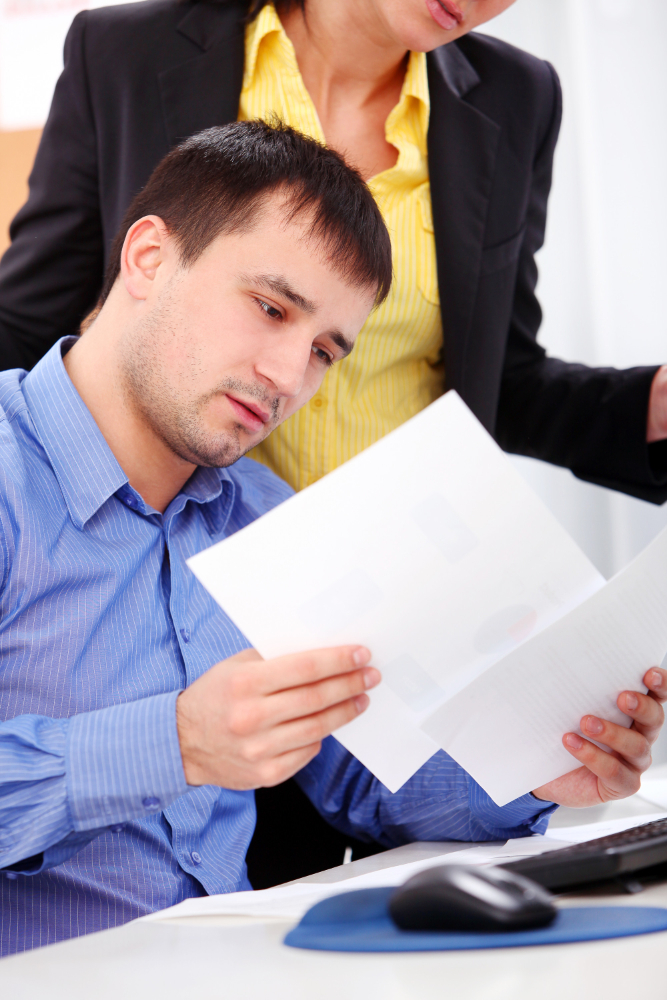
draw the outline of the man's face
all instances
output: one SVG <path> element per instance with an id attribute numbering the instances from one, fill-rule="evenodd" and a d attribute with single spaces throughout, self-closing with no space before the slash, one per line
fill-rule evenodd
<path id="1" fill-rule="evenodd" d="M 346 357 L 373 305 L 375 290 L 348 285 L 326 261 L 322 245 L 308 237 L 310 221 L 306 215 L 285 223 L 282 197 L 270 197 L 251 232 L 220 236 L 189 269 L 180 266 L 174 244 L 167 238 L 150 290 L 135 321 L 129 325 L 121 343 L 121 367 L 126 398 L 147 426 L 180 458 L 197 465 L 228 466 L 265 438 L 277 425 L 296 411 L 316 392 L 330 366 Z"/>
<path id="2" fill-rule="evenodd" d="M 512 5 L 516 0 L 365 0 L 369 15 L 382 22 L 387 35 L 406 49 L 427 52 L 458 38 L 495 17 Z"/>

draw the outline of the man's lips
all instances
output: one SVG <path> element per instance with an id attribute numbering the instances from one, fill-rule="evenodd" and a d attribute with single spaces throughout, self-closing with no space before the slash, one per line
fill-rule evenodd
<path id="1" fill-rule="evenodd" d="M 463 14 L 458 5 L 452 0 L 425 0 L 429 12 L 438 25 L 447 30 L 451 30 L 459 25 L 463 20 Z"/>
<path id="2" fill-rule="evenodd" d="M 227 398 L 240 423 L 247 428 L 254 431 L 260 430 L 269 421 L 271 414 L 265 411 L 256 403 L 243 402 L 235 398 L 227 392 Z"/>

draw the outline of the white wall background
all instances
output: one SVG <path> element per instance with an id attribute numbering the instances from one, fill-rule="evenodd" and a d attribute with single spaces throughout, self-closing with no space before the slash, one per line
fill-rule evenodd
<path id="1" fill-rule="evenodd" d="M 39 128 L 43 125 L 47 115 L 54 86 L 62 67 L 62 52 L 65 36 L 73 18 L 80 10 L 117 4 L 127 0 L 26 0 L 0 0 L 0 130 L 10 131 Z"/>
<path id="2" fill-rule="evenodd" d="M 546 244 L 540 255 L 539 292 L 545 314 L 542 341 L 554 355 L 591 364 L 626 366 L 667 361 L 667 311 L 665 304 L 667 261 L 667 188 L 664 175 L 667 162 L 667 1 L 645 0 L 630 13 L 627 0 L 518 0 L 513 7 L 483 29 L 553 62 L 560 75 L 564 92 L 564 121 L 557 156 Z M 32 128 L 42 126 L 62 61 L 62 46 L 69 23 L 77 10 L 108 4 L 111 0 L 0 0 L 0 129 Z M 525 459 L 516 459 L 517 465 L 599 568 L 608 576 L 629 561 L 667 521 L 666 510 L 577 481 L 569 472 Z"/>
<path id="3" fill-rule="evenodd" d="M 667 3 L 663 0 L 646 0 L 630 7 L 624 0 L 521 0 L 483 29 L 551 61 L 560 75 L 564 93 L 564 121 L 557 153 L 546 243 L 539 256 L 540 273 L 539 292 L 545 315 L 541 340 L 553 355 L 594 365 L 633 366 L 667 361 L 667 248 L 663 235 L 667 222 Z M 516 459 L 519 467 L 598 567 L 608 576 L 629 561 L 667 522 L 667 510 L 579 482 L 567 472 L 525 459 Z"/>

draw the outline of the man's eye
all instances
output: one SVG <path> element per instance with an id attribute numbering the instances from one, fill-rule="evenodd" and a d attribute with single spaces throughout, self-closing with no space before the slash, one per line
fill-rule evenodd
<path id="1" fill-rule="evenodd" d="M 282 319 L 282 315 L 280 311 L 276 308 L 270 304 L 262 300 L 258 299 L 256 300 L 260 307 L 270 318 L 275 319 Z"/>
<path id="2" fill-rule="evenodd" d="M 311 349 L 316 356 L 320 360 L 328 366 L 333 365 L 334 361 L 333 357 L 329 353 L 322 349 L 314 345 Z"/>

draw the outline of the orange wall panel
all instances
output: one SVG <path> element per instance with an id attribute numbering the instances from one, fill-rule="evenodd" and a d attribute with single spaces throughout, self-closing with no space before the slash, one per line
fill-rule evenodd
<path id="1" fill-rule="evenodd" d="M 10 221 L 26 199 L 28 190 L 27 182 L 41 134 L 40 129 L 15 132 L 0 132 L 0 255 L 9 244 L 9 236 L 8 232 Z"/>

